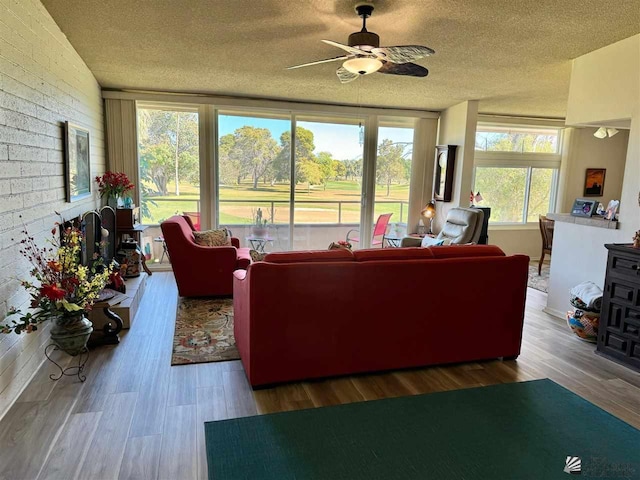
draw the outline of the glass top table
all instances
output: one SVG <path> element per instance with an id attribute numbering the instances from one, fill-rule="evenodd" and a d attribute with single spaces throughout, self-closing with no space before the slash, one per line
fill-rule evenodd
<path id="1" fill-rule="evenodd" d="M 245 237 L 246 241 L 250 244 L 252 249 L 257 251 L 264 254 L 267 243 L 273 244 L 274 239 L 268 235 L 262 236 L 250 235 Z"/>

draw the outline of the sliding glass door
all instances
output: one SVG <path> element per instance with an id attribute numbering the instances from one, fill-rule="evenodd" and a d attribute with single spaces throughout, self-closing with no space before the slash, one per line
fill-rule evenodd
<path id="1" fill-rule="evenodd" d="M 196 228 L 207 228 L 211 225 L 228 227 L 244 246 L 266 251 L 325 249 L 330 243 L 351 238 L 354 249 L 371 246 L 373 229 L 377 216 L 387 213 L 392 217 L 386 232 L 392 232 L 394 224 L 407 225 L 413 142 L 414 119 L 384 117 L 269 110 L 253 110 L 228 107 L 219 110 L 210 105 L 160 104 L 140 102 L 138 107 L 139 160 L 142 213 L 142 222 L 152 226 L 153 234 L 149 242 L 154 249 L 162 247 L 155 239 L 161 237 L 157 225 L 174 214 L 190 215 Z"/>
<path id="2" fill-rule="evenodd" d="M 325 249 L 330 243 L 345 240 L 349 230 L 359 230 L 360 225 L 362 198 L 362 177 L 364 128 L 358 118 L 330 118 L 299 115 L 295 117 L 296 138 L 295 161 L 294 236 L 293 249 Z M 354 242 L 354 248 L 360 248 L 363 242 Z M 359 237 L 359 233 L 355 232 L 350 237 Z"/>
<path id="3" fill-rule="evenodd" d="M 406 233 L 409 210 L 410 187 L 413 153 L 414 119 L 390 118 L 380 118 L 379 122 L 375 177 L 375 200 L 373 220 L 374 224 L 381 214 L 391 214 L 388 230 L 389 236 L 399 238 Z M 375 240 L 380 240 L 377 236 Z"/>
<path id="4" fill-rule="evenodd" d="M 264 115 L 253 112 L 220 111 L 218 115 L 218 153 L 216 215 L 218 225 L 227 226 L 243 245 L 266 251 L 282 251 L 291 249 L 290 238 L 291 164 L 290 139 L 291 121 L 288 116 Z"/>

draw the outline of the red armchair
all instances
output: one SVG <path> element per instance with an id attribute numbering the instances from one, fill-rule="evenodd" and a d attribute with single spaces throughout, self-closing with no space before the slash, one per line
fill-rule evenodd
<path id="1" fill-rule="evenodd" d="M 233 291 L 233 272 L 238 269 L 246 269 L 251 262 L 248 248 L 239 248 L 239 242 L 238 238 L 231 238 L 232 246 L 212 247 L 196 245 L 192 228 L 182 216 L 176 215 L 163 222 L 161 227 L 170 258 L 180 296 L 196 297 L 201 296 L 232 295 Z"/>

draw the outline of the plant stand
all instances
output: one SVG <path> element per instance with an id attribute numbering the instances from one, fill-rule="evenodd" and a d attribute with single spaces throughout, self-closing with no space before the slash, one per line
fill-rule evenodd
<path id="1" fill-rule="evenodd" d="M 47 359 L 56 366 L 60 370 L 60 374 L 50 374 L 49 377 L 51 380 L 56 381 L 60 379 L 64 376 L 77 376 L 80 382 L 85 382 L 86 376 L 82 373 L 89 357 L 89 349 L 85 346 L 76 357 L 78 360 L 77 364 L 69 367 L 63 368 L 54 360 L 50 356 L 50 354 L 61 349 L 55 344 L 53 343 L 46 346 L 44 352 Z"/>

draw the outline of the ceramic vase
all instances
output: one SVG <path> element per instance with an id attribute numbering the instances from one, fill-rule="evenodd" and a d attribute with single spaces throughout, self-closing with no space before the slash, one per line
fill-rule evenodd
<path id="1" fill-rule="evenodd" d="M 117 209 L 118 205 L 118 197 L 116 196 L 109 195 L 107 198 L 107 206 L 108 206 L 114 209 L 114 211 Z"/>
<path id="2" fill-rule="evenodd" d="M 50 331 L 51 340 L 62 350 L 70 355 L 75 356 L 82 352 L 86 346 L 93 330 L 92 322 L 85 317 L 84 312 L 79 312 L 73 315 L 55 317 L 53 320 L 53 325 Z"/>

